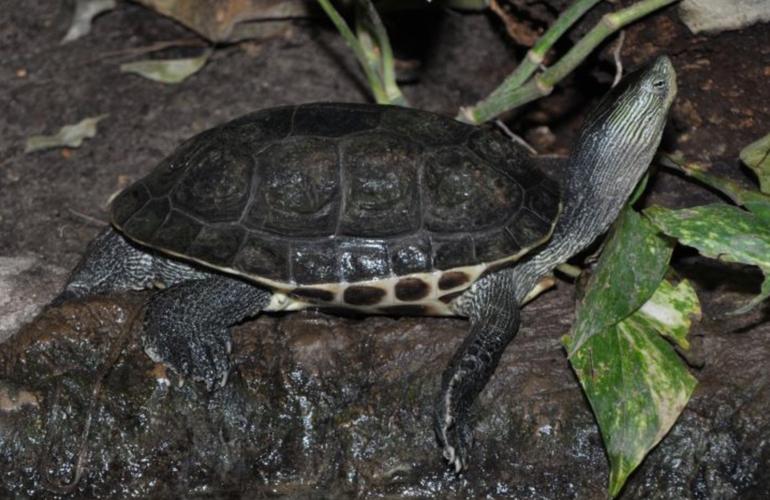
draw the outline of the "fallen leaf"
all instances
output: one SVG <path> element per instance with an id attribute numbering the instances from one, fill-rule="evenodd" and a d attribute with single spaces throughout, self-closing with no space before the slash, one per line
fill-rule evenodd
<path id="1" fill-rule="evenodd" d="M 230 42 L 253 38 L 264 38 L 278 35 L 291 27 L 290 18 L 309 17 L 314 2 L 305 0 L 136 0 L 162 14 L 172 18 L 213 42 Z"/>
<path id="2" fill-rule="evenodd" d="M 73 14 L 73 18 L 69 29 L 61 43 L 66 43 L 75 40 L 84 36 L 90 32 L 93 19 L 100 14 L 116 8 L 116 0 L 77 0 L 76 6 Z"/>
<path id="3" fill-rule="evenodd" d="M 29 137 L 26 142 L 25 149 L 26 153 L 52 148 L 63 147 L 78 148 L 86 138 L 92 138 L 96 135 L 97 125 L 100 121 L 109 115 L 104 114 L 94 117 L 86 118 L 76 124 L 63 126 L 55 135 L 37 135 Z"/>
<path id="4" fill-rule="evenodd" d="M 164 60 L 145 60 L 122 64 L 119 69 L 124 72 L 137 74 L 151 80 L 163 83 L 172 84 L 180 83 L 201 69 L 208 60 L 210 54 L 207 50 L 203 55 L 193 58 L 170 59 Z"/>

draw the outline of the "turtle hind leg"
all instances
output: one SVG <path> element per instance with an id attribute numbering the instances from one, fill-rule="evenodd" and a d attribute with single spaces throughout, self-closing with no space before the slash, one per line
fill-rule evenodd
<path id="1" fill-rule="evenodd" d="M 221 275 L 212 275 L 207 278 L 181 282 L 153 296 L 148 303 L 144 320 L 144 350 L 154 361 L 166 364 L 183 377 L 203 381 L 209 390 L 226 382 L 229 370 L 228 356 L 231 342 L 229 327 L 250 316 L 256 315 L 269 304 L 272 292 L 241 280 Z"/>
<path id="2" fill-rule="evenodd" d="M 127 290 L 140 290 L 162 282 L 166 287 L 185 280 L 202 278 L 210 274 L 194 268 L 182 262 L 162 256 L 158 253 L 143 248 L 129 241 L 111 227 L 101 232 L 89 245 L 82 259 L 70 275 L 62 293 L 53 300 L 53 305 L 90 295 L 103 294 Z"/>
<path id="3" fill-rule="evenodd" d="M 485 278 L 475 284 L 465 307 L 470 320 L 470 332 L 453 357 L 443 374 L 441 388 L 434 410 L 434 430 L 445 457 L 458 473 L 467 466 L 471 429 L 468 419 L 471 406 L 493 373 L 503 352 L 518 330 L 520 317 L 519 307 L 514 297 L 513 281 L 510 273 L 501 272 Z"/>

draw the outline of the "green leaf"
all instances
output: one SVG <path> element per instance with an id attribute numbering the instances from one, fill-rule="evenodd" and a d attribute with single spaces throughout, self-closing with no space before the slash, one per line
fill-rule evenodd
<path id="1" fill-rule="evenodd" d="M 729 179 L 711 174 L 703 167 L 695 163 L 688 163 L 682 158 L 664 154 L 661 158 L 663 165 L 673 168 L 723 193 L 735 203 L 744 207 L 767 221 L 770 221 L 770 196 L 753 189 L 748 189 Z"/>
<path id="2" fill-rule="evenodd" d="M 662 336 L 669 337 L 684 346 L 693 316 L 700 316 L 700 306 L 692 286 L 685 281 L 675 287 L 664 280 L 653 296 L 634 314 L 588 339 L 569 360 L 588 398 L 600 428 L 610 461 L 609 491 L 612 496 L 617 495 L 631 472 L 639 465 L 646 455 L 668 432 L 685 406 L 694 389 L 696 382 L 672 347 Z M 571 349 L 572 339 L 568 337 L 564 343 Z"/>
<path id="3" fill-rule="evenodd" d="M 682 244 L 693 247 L 705 256 L 724 261 L 748 264 L 758 266 L 762 271 L 765 278 L 759 294 L 747 304 L 733 313 L 745 313 L 770 296 L 770 226 L 767 221 L 760 216 L 726 204 L 714 204 L 679 210 L 671 210 L 660 207 L 647 208 L 644 213 L 662 232 L 679 240 Z"/>
<path id="4" fill-rule="evenodd" d="M 690 346 L 688 337 L 692 316 L 700 317 L 701 312 L 697 294 L 689 281 L 684 280 L 675 286 L 664 279 L 653 295 L 638 311 L 636 315 L 637 319 L 647 322 L 649 327 L 663 335 L 683 349 L 689 350 Z"/>
<path id="5" fill-rule="evenodd" d="M 122 64 L 119 69 L 123 72 L 134 73 L 154 81 L 170 84 L 180 83 L 201 69 L 208 60 L 210 54 L 207 50 L 203 55 L 194 58 L 190 58 L 159 60 L 145 60 Z"/>
<path id="6" fill-rule="evenodd" d="M 63 126 L 55 135 L 37 135 L 29 137 L 26 142 L 25 149 L 25 153 L 59 147 L 68 147 L 75 148 L 79 147 L 86 138 L 92 138 L 96 135 L 97 125 L 100 121 L 109 115 L 104 114 L 94 117 L 89 117 L 84 119 L 76 124 Z"/>
<path id="7" fill-rule="evenodd" d="M 602 253 L 595 272 L 588 282 L 586 293 L 578 307 L 575 323 L 572 330 L 572 341 L 567 353 L 571 356 L 593 336 L 616 324 L 631 314 L 650 298 L 660 283 L 667 269 L 672 249 L 670 242 L 660 236 L 656 228 L 638 214 L 627 207 L 622 212 L 614 227 L 613 232 Z"/>
<path id="8" fill-rule="evenodd" d="M 748 167 L 752 169 L 759 179 L 761 192 L 770 194 L 770 133 L 762 138 L 747 146 L 740 152 L 740 158 Z"/>

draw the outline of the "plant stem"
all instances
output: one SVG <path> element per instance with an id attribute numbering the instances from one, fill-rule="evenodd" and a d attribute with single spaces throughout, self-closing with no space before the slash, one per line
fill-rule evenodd
<path id="1" fill-rule="evenodd" d="M 511 88 L 518 87 L 530 77 L 544 60 L 547 53 L 556 41 L 578 20 L 589 10 L 602 0 L 578 0 L 561 14 L 557 20 L 536 43 L 528 52 L 526 56 L 513 73 L 507 77 L 498 89 L 503 88 Z"/>
<path id="2" fill-rule="evenodd" d="M 384 103 L 406 106 L 407 103 L 396 82 L 393 53 L 386 30 L 371 0 L 359 0 L 357 4 L 358 8 L 356 17 L 357 31 L 362 44 L 369 46 L 369 64 L 373 66 L 378 75 L 387 99 Z M 373 35 L 376 46 L 372 44 L 372 35 Z M 363 16 L 363 23 L 359 21 Z"/>
<path id="3" fill-rule="evenodd" d="M 526 68 L 520 71 L 519 68 L 486 98 L 471 108 L 463 108 L 457 118 L 472 123 L 483 123 L 503 113 L 543 96 L 550 94 L 554 85 L 577 67 L 589 54 L 609 36 L 623 27 L 663 7 L 680 0 L 642 0 L 634 5 L 603 16 L 599 23 L 570 49 L 558 62 L 540 74 L 523 83 L 526 78 L 534 71 L 529 55 L 522 64 Z M 565 25 L 554 31 L 550 30 L 545 34 L 553 37 L 548 44 L 543 43 L 539 50 L 546 50 L 569 27 L 566 23 L 571 19 L 564 19 Z M 589 8 L 589 0 L 579 0 L 559 18 L 558 25 L 570 10 L 573 17 L 579 12 L 578 7 Z M 544 55 L 544 52 L 535 52 L 535 58 L 539 54 Z M 542 43 L 544 36 L 533 49 Z"/>
<path id="4" fill-rule="evenodd" d="M 364 48 L 354 34 L 346 22 L 333 6 L 329 0 L 317 0 L 320 5 L 341 34 L 343 38 L 353 51 L 361 66 L 364 72 L 375 99 L 379 103 L 390 103 L 390 99 L 384 89 L 381 81 L 371 65 L 367 56 Z"/>

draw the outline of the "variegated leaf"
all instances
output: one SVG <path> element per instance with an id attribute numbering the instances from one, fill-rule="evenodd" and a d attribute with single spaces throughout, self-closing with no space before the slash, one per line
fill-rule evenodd
<path id="1" fill-rule="evenodd" d="M 666 166 L 671 167 L 723 193 L 735 203 L 746 208 L 766 221 L 770 221 L 770 196 L 755 189 L 749 189 L 730 179 L 712 174 L 706 169 L 695 163 L 688 163 L 682 157 L 664 156 L 661 162 Z"/>
<path id="2" fill-rule="evenodd" d="M 691 326 L 692 317 L 700 315 L 700 307 L 692 286 L 685 281 L 675 287 L 664 280 L 650 299 L 638 310 L 629 317 L 591 337 L 571 356 L 570 361 L 588 398 L 598 422 L 608 454 L 611 468 L 609 489 L 612 496 L 617 495 L 631 472 L 639 465 L 646 455 L 668 432 L 689 400 L 696 382 L 672 347 L 662 336 L 670 338 L 682 346 L 687 346 L 686 336 Z M 565 342 L 569 349 L 572 340 L 568 337 Z"/>
<path id="3" fill-rule="evenodd" d="M 572 341 L 567 353 L 571 356 L 592 336 L 619 322 L 640 307 L 655 291 L 667 270 L 672 248 L 670 242 L 660 236 L 656 228 L 634 211 L 626 207 L 622 212 L 602 253 L 595 271 L 588 283 L 585 295 L 579 304 L 575 322 L 571 333 Z"/>
<path id="4" fill-rule="evenodd" d="M 770 224 L 762 217 L 736 207 L 724 204 L 714 204 L 678 210 L 671 210 L 660 207 L 652 207 L 645 210 L 645 214 L 662 232 L 675 238 L 685 245 L 694 247 L 705 256 L 724 261 L 748 264 L 758 266 L 762 271 L 765 277 L 759 294 L 747 304 L 734 313 L 745 313 L 770 296 Z"/>

